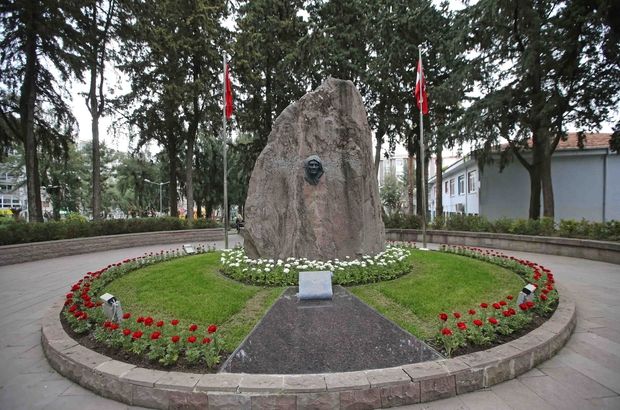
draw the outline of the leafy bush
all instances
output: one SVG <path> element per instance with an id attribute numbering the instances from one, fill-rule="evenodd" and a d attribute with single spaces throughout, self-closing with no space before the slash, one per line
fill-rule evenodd
<path id="1" fill-rule="evenodd" d="M 187 220 L 173 217 L 157 218 L 142 218 L 88 221 L 81 216 L 71 216 L 64 220 L 41 223 L 30 223 L 23 221 L 17 221 L 13 223 L 0 224 L 0 245 L 5 245 L 84 237 L 122 234 L 160 231 L 181 230 L 190 228 Z M 219 227 L 217 223 L 210 220 L 196 220 L 191 228 L 200 229 Z"/>
<path id="2" fill-rule="evenodd" d="M 384 217 L 384 224 L 386 228 L 414 229 L 418 229 L 422 227 L 422 221 L 420 216 L 416 215 L 411 215 L 399 213 L 396 213 L 390 216 Z"/>
<path id="3" fill-rule="evenodd" d="M 604 223 L 587 221 L 583 219 L 579 221 L 571 220 L 561 220 L 557 225 L 552 218 L 544 217 L 538 220 L 501 218 L 494 221 L 489 221 L 485 217 L 477 215 L 453 214 L 453 215 L 436 217 L 429 225 L 432 229 L 459 231 L 505 233 L 538 236 L 553 236 L 612 241 L 620 241 L 620 221 L 613 220 Z M 384 219 L 386 228 L 405 229 L 419 229 L 421 225 L 420 217 L 397 214 Z"/>

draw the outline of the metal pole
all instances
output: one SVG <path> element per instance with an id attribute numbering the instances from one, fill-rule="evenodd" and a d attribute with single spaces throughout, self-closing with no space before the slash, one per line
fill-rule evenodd
<path id="1" fill-rule="evenodd" d="M 160 201 L 160 216 L 164 215 L 163 214 L 163 203 L 162 190 L 163 184 L 161 181 L 159 185 Z"/>
<path id="2" fill-rule="evenodd" d="M 225 249 L 228 249 L 228 209 L 227 186 L 227 146 L 226 123 L 226 56 L 223 52 L 223 99 L 222 128 L 223 150 L 223 170 L 224 202 L 223 208 L 224 222 L 224 229 Z"/>
<path id="3" fill-rule="evenodd" d="M 422 226 L 423 248 L 427 248 L 426 227 L 426 191 L 425 168 L 425 154 L 423 134 L 423 90 L 422 88 L 423 84 L 422 79 L 423 72 L 421 52 L 421 46 L 419 46 L 420 82 L 419 104 L 420 114 L 420 145 L 421 167 L 422 204 L 423 208 L 422 213 Z"/>

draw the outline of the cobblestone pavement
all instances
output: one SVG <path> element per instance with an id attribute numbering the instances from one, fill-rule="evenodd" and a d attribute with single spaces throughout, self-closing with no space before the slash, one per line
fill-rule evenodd
<path id="1" fill-rule="evenodd" d="M 479 391 L 444 400 L 405 407 L 413 409 L 620 409 L 620 269 L 620 265 L 566 257 L 506 251 L 507 254 L 533 260 L 551 269 L 563 291 L 570 292 L 577 304 L 578 323 L 575 332 L 567 344 L 555 357 L 516 379 Z M 53 301 L 66 292 L 68 284 L 83 276 L 86 272 L 129 257 L 141 256 L 146 252 L 178 248 L 181 244 L 124 249 L 38 261 L 0 267 L 0 409 L 120 409 L 137 408 L 100 397 L 57 374 L 48 364 L 43 354 L 40 343 L 41 318 Z M 240 240 L 236 235 L 231 235 L 231 246 Z M 215 243 L 218 248 L 223 248 L 223 241 Z"/>

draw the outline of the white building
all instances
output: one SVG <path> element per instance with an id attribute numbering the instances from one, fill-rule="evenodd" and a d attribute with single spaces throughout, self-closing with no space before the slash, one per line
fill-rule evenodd
<path id="1" fill-rule="evenodd" d="M 567 219 L 595 221 L 602 222 L 620 219 L 620 155 L 612 153 L 609 148 L 609 134 L 587 134 L 584 150 L 578 148 L 576 134 L 569 134 L 567 141 L 561 141 L 552 157 L 552 179 L 555 207 L 555 220 Z M 516 159 L 509 164 L 500 173 L 497 165 L 486 165 L 481 173 L 476 160 L 466 157 L 443 171 L 442 197 L 444 214 L 460 213 L 465 214 L 479 214 L 491 220 L 503 218 L 529 218 L 530 186 L 529 173 Z M 433 218 L 435 211 L 435 196 L 436 184 L 434 177 L 429 180 L 429 207 Z"/>

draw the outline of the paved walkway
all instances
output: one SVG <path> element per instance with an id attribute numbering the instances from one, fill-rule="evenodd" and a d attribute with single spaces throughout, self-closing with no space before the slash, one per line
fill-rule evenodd
<path id="1" fill-rule="evenodd" d="M 620 409 L 620 273 L 620 265 L 565 257 L 505 251 L 508 254 L 530 259 L 550 268 L 564 291 L 570 292 L 577 302 L 578 320 L 576 331 L 566 346 L 553 358 L 517 379 L 502 383 L 489 389 L 439 401 L 406 407 L 408 409 L 594 409 Z M 47 363 L 40 345 L 40 320 L 52 302 L 65 293 L 69 284 L 83 276 L 86 272 L 129 257 L 139 256 L 147 252 L 179 247 L 179 245 L 123 249 L 33 262 L 0 267 L 0 410 L 29 409 L 126 409 L 134 407 L 102 398 L 57 374 Z M 235 235 L 231 235 L 231 244 L 239 240 Z"/>

